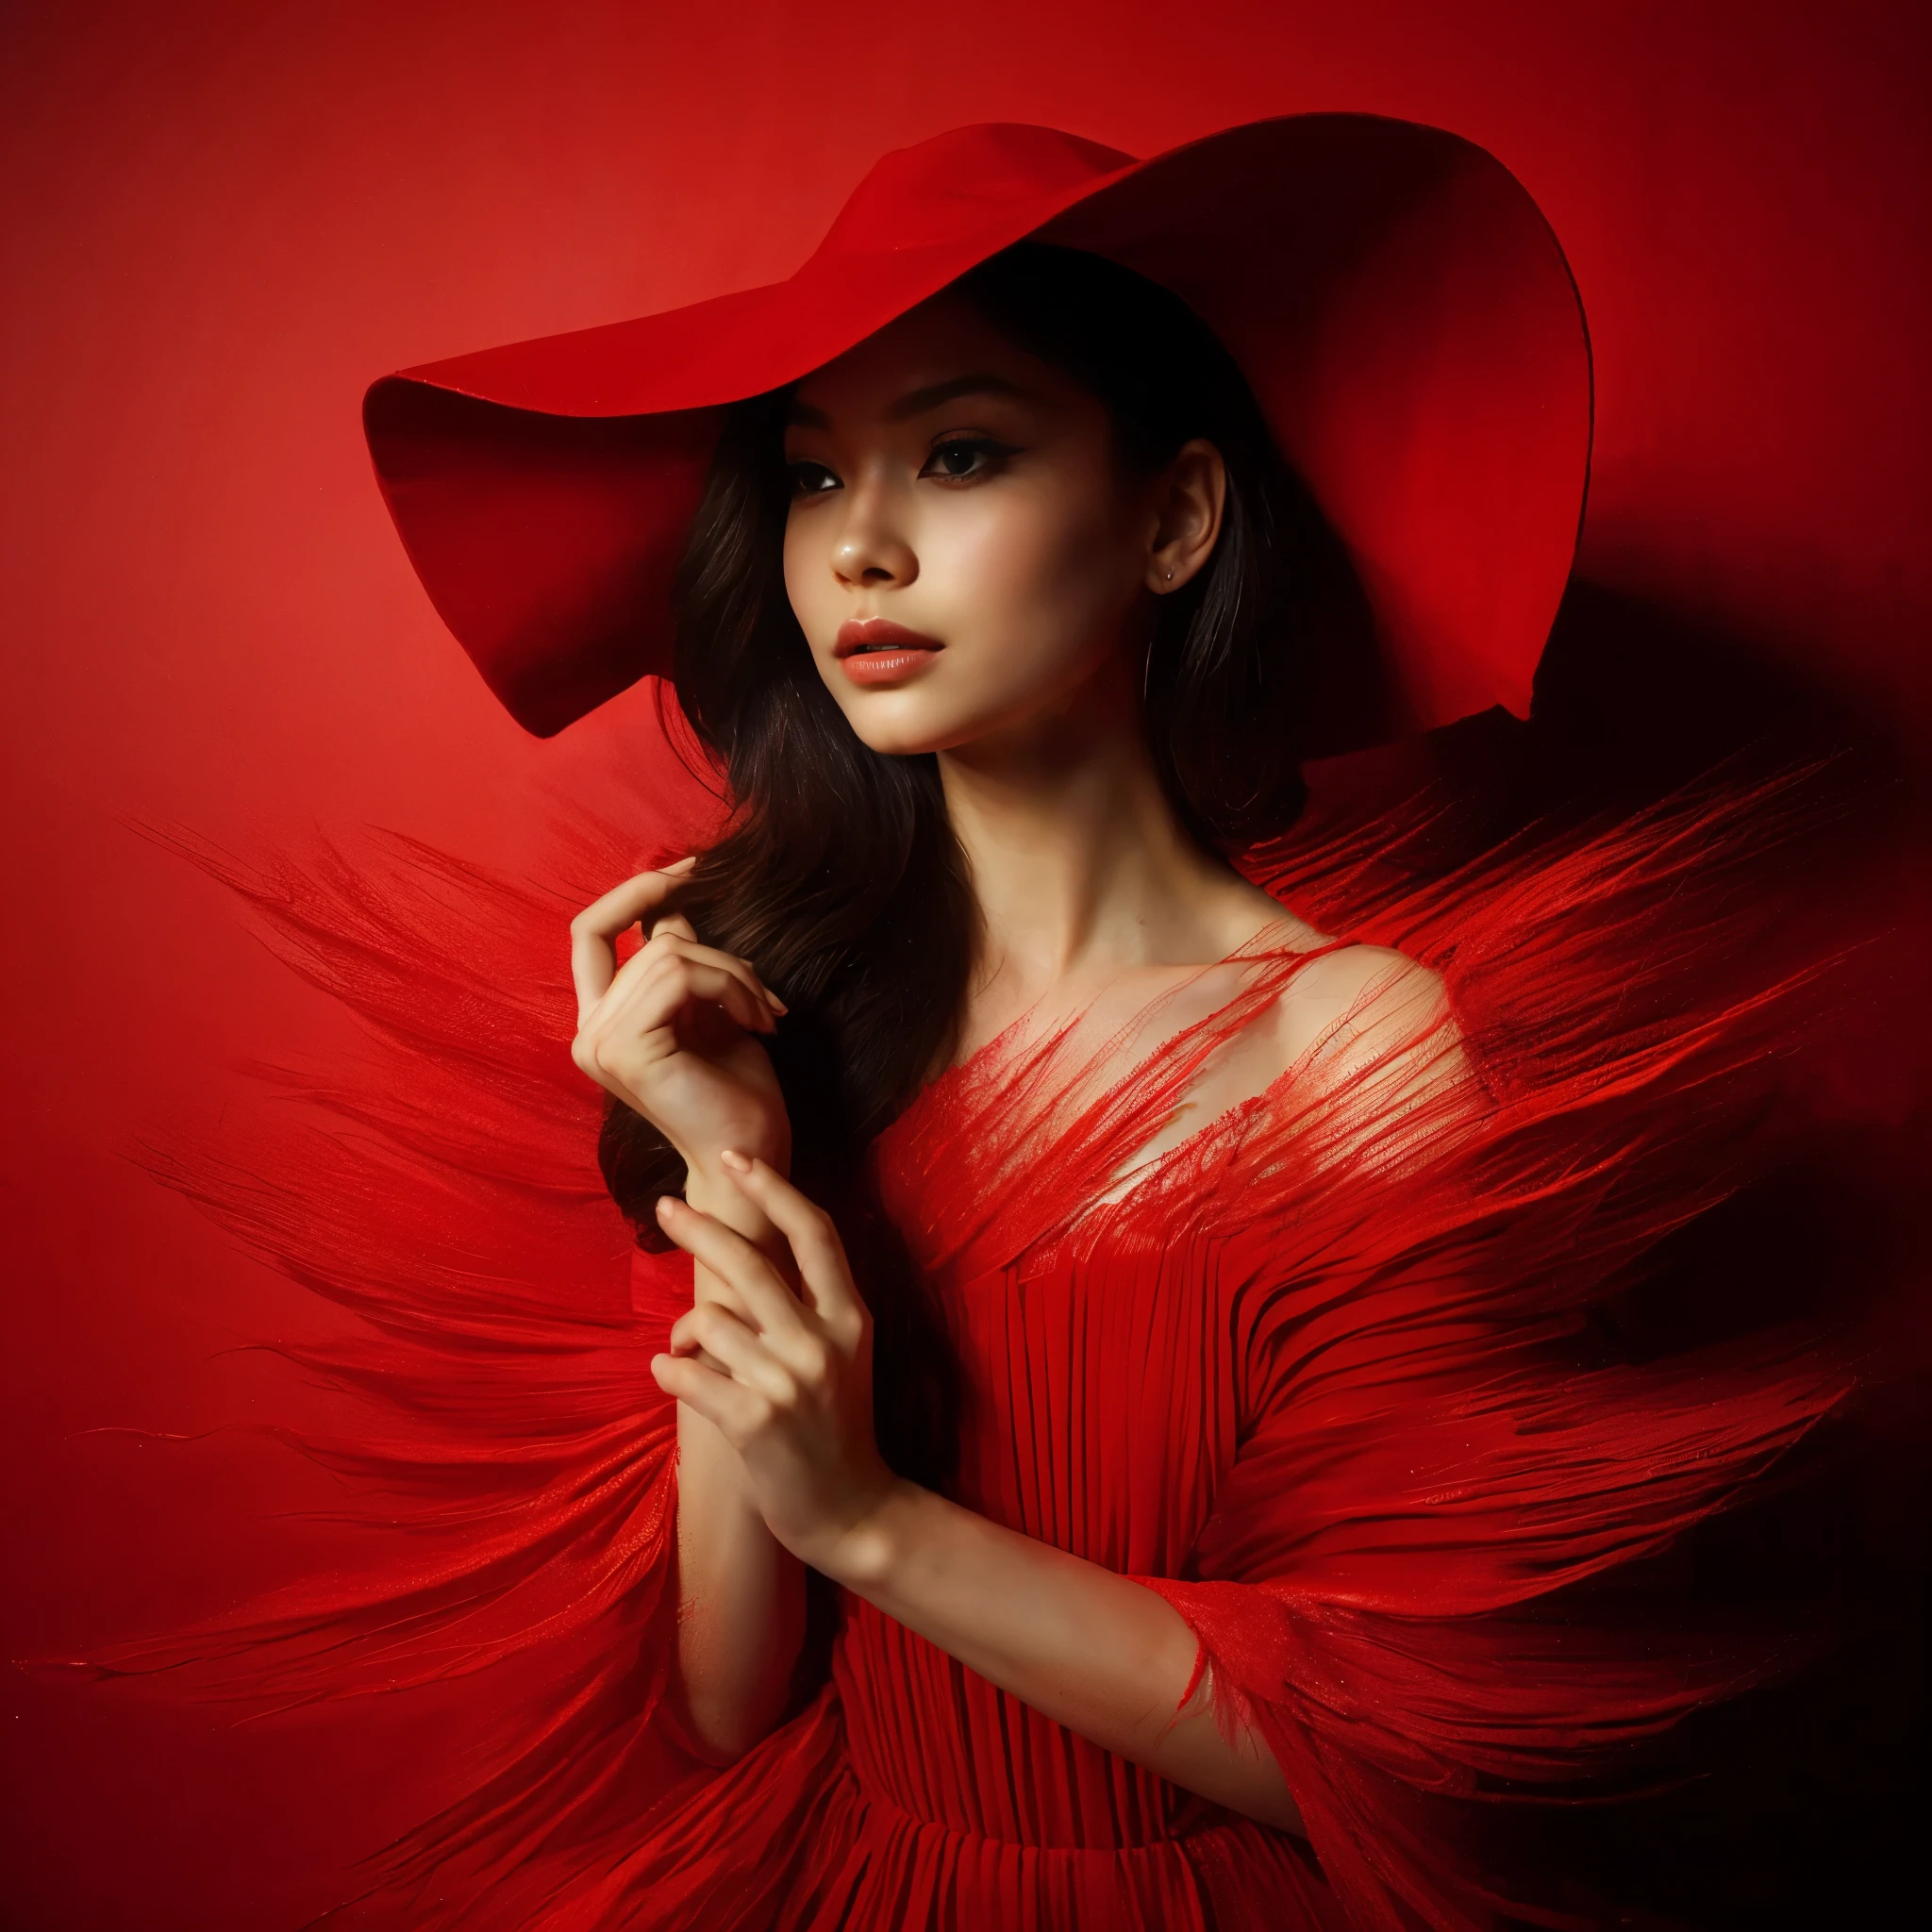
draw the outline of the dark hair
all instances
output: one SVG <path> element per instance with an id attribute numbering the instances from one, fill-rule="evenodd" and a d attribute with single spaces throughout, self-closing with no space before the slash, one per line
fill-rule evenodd
<path id="1" fill-rule="evenodd" d="M 822 682 L 783 589 L 781 550 L 791 483 L 781 459 L 785 391 L 738 404 L 729 411 L 677 578 L 676 687 L 687 718 L 724 771 L 734 815 L 725 837 L 700 859 L 681 906 L 707 941 L 747 958 L 791 1008 L 772 1049 L 793 1124 L 797 1178 L 854 1233 L 866 1216 L 858 1172 L 863 1148 L 952 1052 L 976 940 L 976 910 L 942 800 L 934 758 L 876 755 L 858 740 Z M 1080 384 L 1107 407 L 1120 461 L 1138 472 L 1162 468 L 1190 438 L 1208 438 L 1224 456 L 1228 482 L 1224 525 L 1208 567 L 1159 605 L 1145 672 L 1147 730 L 1163 784 L 1180 818 L 1204 843 L 1233 843 L 1286 828 L 1303 803 L 1294 715 L 1302 611 L 1321 545 L 1320 524 L 1276 450 L 1244 375 L 1217 338 L 1178 296 L 1127 269 L 1085 252 L 1024 242 L 990 259 L 953 286 L 1003 335 Z M 609 1191 L 648 1244 L 660 1243 L 652 1203 L 683 1184 L 683 1167 L 663 1139 L 633 1111 L 613 1107 L 599 1149 Z"/>

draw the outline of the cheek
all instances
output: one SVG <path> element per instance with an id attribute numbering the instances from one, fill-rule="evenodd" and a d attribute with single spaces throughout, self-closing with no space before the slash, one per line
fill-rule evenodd
<path id="1" fill-rule="evenodd" d="M 922 546 L 922 573 L 955 609 L 960 641 L 999 646 L 999 657 L 1014 667 L 1084 657 L 1111 646 L 1138 587 L 1139 564 L 1105 505 L 1086 502 L 1080 491 L 1045 490 L 987 493 L 963 499 L 954 516 L 939 518 Z"/>
<path id="2" fill-rule="evenodd" d="M 794 614 L 808 638 L 816 635 L 812 615 L 814 600 L 822 606 L 834 587 L 822 550 L 806 519 L 788 519 L 782 549 L 782 567 L 786 593 Z"/>

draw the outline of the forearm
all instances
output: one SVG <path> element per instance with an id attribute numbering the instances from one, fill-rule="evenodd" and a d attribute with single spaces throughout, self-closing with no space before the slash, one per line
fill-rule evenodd
<path id="1" fill-rule="evenodd" d="M 1214 1802 L 1280 1829 L 1300 1830 L 1300 1819 L 1273 1753 L 1252 1731 L 1224 1737 L 1202 1689 L 1176 1713 L 1194 1670 L 1198 1646 L 1185 1621 L 1161 1597 L 1114 1573 L 998 1525 L 914 1485 L 899 1483 L 861 1526 L 843 1537 L 828 1563 L 838 1581 L 1052 1720 Z"/>
<path id="2" fill-rule="evenodd" d="M 781 1715 L 803 1639 L 805 1616 L 804 1566 L 773 1537 L 749 1491 L 741 1459 L 713 1424 L 682 1403 L 677 1411 L 678 1444 L 679 1676 L 688 1727 L 707 1755 L 728 1762 L 769 1732 Z M 762 1245 L 774 1231 L 740 1194 L 724 1201 L 694 1173 L 687 1190 L 706 1210 L 751 1224 L 739 1230 Z M 694 1271 L 695 1298 L 701 1301 L 719 1297 L 717 1280 L 701 1265 Z"/>
<path id="3" fill-rule="evenodd" d="M 703 1300 L 673 1325 L 669 1351 L 652 1361 L 659 1384 L 711 1420 L 738 1457 L 763 1521 L 801 1557 L 1052 1720 L 1199 1794 L 1278 1828 L 1299 1829 L 1299 1815 L 1266 1740 L 1243 1729 L 1224 1738 L 1194 1673 L 1198 1646 L 1185 1621 L 1158 1594 L 1097 1565 L 1007 1529 L 892 1475 L 880 1460 L 872 1429 L 871 1326 L 830 1220 L 763 1161 L 724 1161 L 748 1203 L 759 1203 L 789 1245 L 795 1274 L 755 1234 L 685 1204 L 662 1203 L 658 1220 L 674 1240 L 738 1295 L 738 1309 Z"/>
<path id="4" fill-rule="evenodd" d="M 730 1762 L 771 1731 L 782 1712 L 804 1633 L 804 1567 L 774 1540 L 746 1491 L 741 1462 L 717 1428 L 682 1404 L 678 1412 L 678 1568 L 680 1606 L 676 1656 L 685 1717 L 693 1740 L 708 1757 Z"/>

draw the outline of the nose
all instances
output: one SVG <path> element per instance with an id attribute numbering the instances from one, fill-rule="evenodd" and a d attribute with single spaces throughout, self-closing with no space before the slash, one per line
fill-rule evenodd
<path id="1" fill-rule="evenodd" d="M 896 512 L 895 493 L 878 478 L 849 488 L 844 519 L 831 556 L 831 566 L 840 582 L 848 589 L 902 588 L 912 582 L 918 574 L 917 556 L 905 538 Z"/>

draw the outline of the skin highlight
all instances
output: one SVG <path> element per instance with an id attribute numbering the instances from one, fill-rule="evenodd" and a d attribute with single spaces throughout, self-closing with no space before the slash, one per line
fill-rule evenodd
<path id="1" fill-rule="evenodd" d="M 794 487 L 783 547 L 786 590 L 820 675 L 858 739 L 883 756 L 936 754 L 948 813 L 967 862 L 981 925 L 958 1052 L 965 1057 L 1013 1024 L 1074 1022 L 1104 1040 L 1160 993 L 1175 994 L 1170 1027 L 1224 1005 L 1243 981 L 1237 952 L 1257 938 L 1311 952 L 1327 942 L 1187 836 L 1163 791 L 1141 724 L 1139 666 L 1156 600 L 1184 586 L 1212 558 L 1224 502 L 1225 470 L 1211 444 L 1190 441 L 1158 475 L 1133 474 L 1119 462 L 1105 408 L 1065 376 L 1005 340 L 958 298 L 941 295 L 799 384 L 785 441 Z M 580 1068 L 661 1129 L 689 1168 L 685 1198 L 660 1204 L 660 1226 L 695 1257 L 695 1298 L 652 1371 L 679 1405 L 680 1677 L 691 1731 L 706 1754 L 727 1762 L 766 1734 L 781 1714 L 803 1632 L 802 1567 L 816 1567 L 1051 1718 L 1206 1797 L 1281 1829 L 1300 1826 L 1274 1757 L 1253 1732 L 1225 1734 L 1193 1682 L 1196 1641 L 1164 1599 L 1098 1566 L 1006 1529 L 891 1474 L 872 1438 L 870 1322 L 828 1218 L 788 1183 L 790 1127 L 761 1046 L 784 1010 L 745 962 L 703 946 L 676 910 L 679 867 L 625 882 L 574 923 Z M 1341 1077 L 1441 1013 L 1441 985 L 1402 955 L 1353 945 L 1324 951 L 1208 1070 L 1164 1141 L 1263 1088 L 1323 1040 Z M 920 641 L 870 682 L 844 669 L 881 619 Z M 635 924 L 647 943 L 619 971 L 614 939 Z"/>

